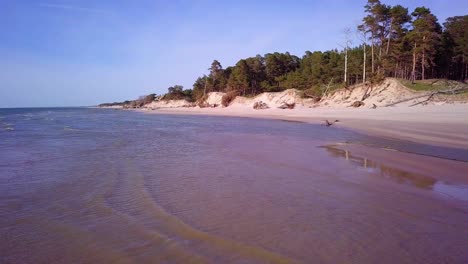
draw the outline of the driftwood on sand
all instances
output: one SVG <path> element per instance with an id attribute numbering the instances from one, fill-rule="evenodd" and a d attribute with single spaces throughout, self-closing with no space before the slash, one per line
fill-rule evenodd
<path id="1" fill-rule="evenodd" d="M 358 107 L 366 105 L 365 104 L 365 103 L 361 101 L 356 101 L 349 106 L 353 107 L 358 108 Z"/>
<path id="2" fill-rule="evenodd" d="M 304 91 L 303 96 L 306 98 L 312 98 L 314 103 L 316 103 L 320 102 L 322 98 L 321 96 L 317 96 L 312 94 L 310 94 Z"/>
<path id="3" fill-rule="evenodd" d="M 339 120 L 331 121 L 331 122 L 327 120 L 326 119 L 324 125 L 328 127 L 332 125 L 337 122 L 339 122 Z"/>
<path id="4" fill-rule="evenodd" d="M 263 109 L 267 109 L 270 107 L 267 104 L 261 101 L 257 101 L 259 102 L 255 102 L 253 106 L 254 109 L 259 110 Z"/>
<path id="5" fill-rule="evenodd" d="M 360 101 L 363 101 L 369 97 L 370 97 L 371 93 L 373 89 L 372 88 L 372 84 L 365 84 L 367 88 L 362 97 Z"/>
<path id="6" fill-rule="evenodd" d="M 282 109 L 294 109 L 295 105 L 295 103 L 289 103 L 291 104 L 285 103 L 282 104 L 282 105 L 277 108 Z"/>

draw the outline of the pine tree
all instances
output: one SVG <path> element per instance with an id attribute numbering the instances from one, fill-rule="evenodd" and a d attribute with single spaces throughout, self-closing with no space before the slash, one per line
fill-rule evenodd
<path id="1" fill-rule="evenodd" d="M 413 28 L 409 35 L 409 37 L 413 43 L 413 67 L 412 80 L 416 79 L 416 60 L 420 57 L 421 77 L 423 81 L 426 77 L 426 68 L 434 66 L 434 60 L 438 47 L 439 49 L 441 34 L 441 27 L 438 23 L 436 17 L 432 14 L 428 8 L 418 6 L 412 14 L 415 19 L 413 22 Z"/>
<path id="2" fill-rule="evenodd" d="M 459 16 L 453 17 L 448 18 L 444 25 L 445 29 L 444 36 L 444 40 L 445 56 L 449 57 L 448 65 L 452 65 L 451 69 L 447 69 L 451 78 L 457 79 L 464 80 L 468 78 L 468 36 L 467 32 L 468 26 L 468 15 L 463 16 Z"/>

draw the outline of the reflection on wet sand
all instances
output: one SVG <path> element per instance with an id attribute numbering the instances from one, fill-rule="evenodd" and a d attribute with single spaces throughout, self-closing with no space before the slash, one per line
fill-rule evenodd
<path id="1" fill-rule="evenodd" d="M 343 158 L 348 161 L 357 166 L 362 167 L 373 174 L 377 174 L 398 183 L 411 185 L 419 188 L 431 190 L 445 194 L 450 197 L 466 201 L 468 201 L 468 186 L 462 185 L 454 185 L 439 181 L 433 177 L 408 171 L 387 165 L 381 162 L 377 162 L 363 156 L 359 156 L 344 148 L 341 148 L 337 145 L 329 145 L 323 147 L 334 157 Z"/>
<path id="2" fill-rule="evenodd" d="M 87 109 L 37 110 L 29 121 L 21 113 L 33 110 L 12 110 L 6 121 L 16 128 L 13 132 L 4 132 L 2 121 L 0 128 L 0 263 L 353 263 L 466 263 L 468 236 L 468 203 L 460 200 L 466 192 L 468 163 L 401 152 L 391 152 L 363 146 L 388 146 L 396 149 L 407 142 L 382 142 L 349 131 L 308 124 L 237 118 L 149 115 L 131 112 Z M 439 153 L 439 149 L 409 146 L 424 153 Z M 347 140 L 348 145 L 336 145 L 325 149 L 317 147 Z M 455 152 L 447 150 L 449 158 Z"/>

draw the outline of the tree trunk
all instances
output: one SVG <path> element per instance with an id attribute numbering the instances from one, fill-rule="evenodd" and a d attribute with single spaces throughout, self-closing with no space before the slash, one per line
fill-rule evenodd
<path id="1" fill-rule="evenodd" d="M 382 60 L 381 62 L 382 48 L 382 43 L 383 43 L 381 39 L 379 47 L 379 51 L 378 60 L 379 62 L 377 66 L 377 73 L 380 73 L 381 71 L 381 66 Z"/>
<path id="2" fill-rule="evenodd" d="M 373 74 L 375 70 L 374 69 L 374 40 L 372 37 L 371 52 L 371 60 L 372 72 Z"/>
<path id="3" fill-rule="evenodd" d="M 417 45 L 415 41 L 413 51 L 413 61 L 411 77 L 410 77 L 413 84 L 414 84 L 414 83 L 416 76 L 415 77 L 416 73 L 416 51 Z"/>
<path id="4" fill-rule="evenodd" d="M 462 76 L 462 81 L 466 80 L 468 76 L 468 63 L 466 63 L 465 58 L 465 56 L 462 57 L 464 68 L 465 68 L 464 71 L 462 70 L 463 72 L 461 78 Z"/>
<path id="5" fill-rule="evenodd" d="M 468 63 L 465 63 L 465 76 L 463 76 L 463 81 L 467 80 L 465 79 L 468 78 Z"/>
<path id="6" fill-rule="evenodd" d="M 423 36 L 422 52 L 421 65 L 421 79 L 424 80 L 425 80 L 425 50 L 426 46 L 425 39 L 426 41 L 426 36 Z"/>
<path id="7" fill-rule="evenodd" d="M 203 97 L 205 97 L 207 88 L 207 80 L 205 77 L 205 83 L 204 88 Z"/>
<path id="8" fill-rule="evenodd" d="M 366 44 L 364 44 L 363 62 L 363 83 L 367 82 L 366 81 Z"/>
<path id="9" fill-rule="evenodd" d="M 421 79 L 424 80 L 425 80 L 425 52 L 423 48 L 421 63 L 422 64 L 421 67 Z"/>
<path id="10" fill-rule="evenodd" d="M 388 35 L 387 44 L 386 51 L 386 55 L 388 55 L 390 46 L 390 42 L 392 29 L 392 26 L 390 26 L 390 30 Z M 391 22 L 389 23 L 392 23 L 392 19 Z"/>
<path id="11" fill-rule="evenodd" d="M 344 81 L 346 87 L 347 84 L 347 71 L 348 55 L 348 50 L 346 46 L 345 53 L 345 62 L 344 77 Z"/>

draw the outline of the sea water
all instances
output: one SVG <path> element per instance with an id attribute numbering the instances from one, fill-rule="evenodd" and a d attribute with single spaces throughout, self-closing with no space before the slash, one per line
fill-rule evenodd
<path id="1" fill-rule="evenodd" d="M 227 117 L 148 114 L 130 111 L 84 108 L 0 109 L 0 263 L 368 263 L 465 263 L 468 259 L 468 206 L 467 193 L 468 151 L 372 137 L 337 128 L 303 123 L 274 120 Z M 427 156 L 427 165 L 434 161 L 446 164 L 443 173 L 420 171 L 398 165 L 399 151 Z M 385 159 L 373 160 L 372 155 L 352 153 L 343 147 L 349 145 L 389 151 L 389 164 Z"/>

